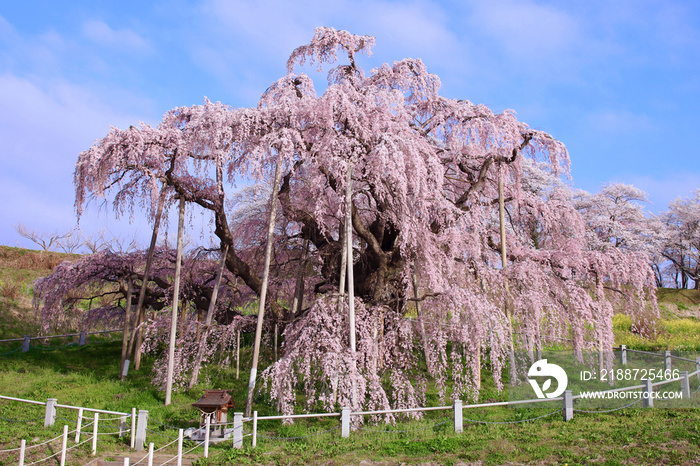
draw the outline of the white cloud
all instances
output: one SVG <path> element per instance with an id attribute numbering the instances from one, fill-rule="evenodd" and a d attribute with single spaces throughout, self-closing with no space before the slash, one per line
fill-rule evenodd
<path id="1" fill-rule="evenodd" d="M 83 23 L 83 33 L 86 37 L 99 44 L 119 49 L 133 50 L 141 52 L 151 52 L 151 45 L 137 33 L 129 29 L 123 29 L 117 30 L 113 29 L 103 21 L 92 20 Z"/>
<path id="2" fill-rule="evenodd" d="M 692 195 L 700 186 L 700 172 L 685 171 L 684 172 L 666 173 L 660 173 L 657 175 L 650 175 L 630 174 L 621 176 L 610 182 L 623 182 L 627 184 L 631 184 L 645 191 L 649 196 L 650 204 L 647 209 L 655 213 L 667 210 L 668 204 L 672 201 L 678 198 L 686 198 Z"/>
<path id="3" fill-rule="evenodd" d="M 645 132 L 655 129 L 648 115 L 622 110 L 603 110 L 598 112 L 588 115 L 588 124 L 595 130 L 611 134 L 628 134 L 638 132 Z"/>
<path id="4" fill-rule="evenodd" d="M 544 5 L 529 1 L 501 0 L 503 1 L 474 2 L 473 16 L 470 21 L 473 27 L 484 32 L 504 49 L 511 57 L 521 61 L 539 61 L 568 53 L 579 41 L 580 30 L 577 21 L 570 15 L 549 5 Z"/>
<path id="5" fill-rule="evenodd" d="M 250 99 L 254 93 L 256 98 L 271 82 L 285 72 L 286 60 L 295 47 L 308 43 L 312 38 L 316 27 L 323 26 L 345 29 L 356 34 L 365 34 L 377 37 L 374 59 L 359 58 L 361 65 L 372 68 L 382 61 L 393 61 L 408 57 L 429 58 L 428 66 L 454 67 L 463 65 L 458 56 L 461 48 L 455 34 L 448 27 L 449 16 L 438 4 L 424 1 L 410 2 L 371 1 L 367 0 L 326 2 L 318 0 L 305 3 L 303 9 L 299 4 L 272 0 L 253 2 L 242 0 L 231 1 L 209 0 L 202 6 L 200 20 L 207 25 L 206 33 L 194 39 L 191 44 L 193 59 L 221 81 L 236 80 L 236 86 Z M 229 43 L 231 47 L 220 47 L 220 43 Z M 313 72 L 313 67 L 305 71 Z"/>
<path id="6" fill-rule="evenodd" d="M 4 141 L 0 153 L 0 163 L 3 167 L 3 175 L 0 181 L 0 196 L 7 200 L 0 209 L 0 216 L 3 220 L 0 230 L 0 244 L 12 244 L 16 235 L 12 227 L 19 221 L 29 226 L 55 225 L 54 229 L 75 224 L 73 180 L 74 165 L 80 152 L 89 148 L 95 139 L 102 137 L 108 132 L 110 125 L 123 126 L 145 118 L 130 116 L 119 106 L 87 88 L 64 82 L 37 82 L 8 73 L 0 74 L 0 140 Z"/>

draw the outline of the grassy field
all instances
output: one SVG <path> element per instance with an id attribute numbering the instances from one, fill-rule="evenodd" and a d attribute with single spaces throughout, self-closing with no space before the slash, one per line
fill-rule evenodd
<path id="1" fill-rule="evenodd" d="M 432 412 L 421 420 L 400 419 L 393 425 L 366 425 L 352 433 L 349 439 L 341 438 L 337 419 L 313 420 L 286 425 L 276 421 L 260 422 L 258 448 L 231 449 L 229 443 L 212 447 L 209 460 L 199 459 L 198 465 L 281 464 L 483 464 L 696 464 L 700 461 L 700 411 L 695 409 L 666 409 L 672 402 L 665 402 L 657 409 L 630 408 L 608 414 L 577 413 L 571 422 L 563 422 L 560 413 L 529 422 L 509 424 L 481 424 L 465 421 L 464 434 L 453 433 L 451 411 Z M 149 440 L 159 448 L 177 435 L 174 427 L 198 426 L 198 412 L 189 405 L 198 399 L 203 388 L 232 388 L 236 407 L 243 407 L 247 379 L 245 371 L 237 381 L 234 368 L 207 367 L 196 389 L 176 392 L 171 406 L 163 407 L 164 394 L 150 384 L 151 361 L 147 359 L 139 371 L 132 371 L 127 381 L 118 381 L 118 366 L 121 343 L 91 336 L 87 346 L 62 346 L 70 342 L 52 342 L 55 346 L 38 348 L 44 342 L 33 342 L 31 351 L 7 354 L 21 343 L 0 343 L 0 394 L 41 401 L 56 397 L 59 403 L 128 412 L 134 407 L 149 410 Z M 60 255 L 47 259 L 39 253 L 0 246 L 0 339 L 36 333 L 38 323 L 31 309 L 27 286 L 33 279 L 44 274 L 67 257 Z M 644 339 L 635 333 L 632 324 L 619 315 L 615 320 L 616 341 L 638 349 L 700 349 L 700 329 L 697 318 L 700 311 L 700 294 L 686 290 L 659 290 L 662 317 L 652 335 Z M 60 435 L 63 423 L 75 428 L 76 415 L 74 411 L 59 409 L 56 425 L 48 430 L 43 427 L 44 407 L 0 401 L 0 450 L 18 447 L 20 438 L 36 444 Z M 498 422 L 521 421 L 548 414 L 559 408 L 558 402 L 546 407 L 517 409 L 493 408 L 465 411 L 465 418 Z M 114 457 L 129 450 L 128 440 L 106 435 L 99 438 L 99 454 Z M 506 393 L 497 393 L 485 373 L 482 401 L 505 399 Z M 68 464 L 85 464 L 90 461 L 89 446 L 85 445 L 69 456 Z M 33 451 L 27 463 L 56 452 L 51 444 Z M 261 415 L 274 413 L 263 395 L 255 401 Z M 0 464 L 17 464 L 15 452 L 0 453 Z M 241 369 L 249 367 L 250 351 L 243 351 Z M 437 405 L 435 394 L 429 394 L 428 404 Z M 144 455 L 131 452 L 132 462 Z M 116 429 L 116 421 L 109 421 L 108 425 Z M 18 287 L 20 292 L 4 292 Z M 691 389 L 699 388 L 694 379 Z M 269 352 L 262 357 L 269 362 Z"/>

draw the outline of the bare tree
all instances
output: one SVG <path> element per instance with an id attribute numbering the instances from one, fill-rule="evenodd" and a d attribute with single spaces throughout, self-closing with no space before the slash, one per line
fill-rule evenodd
<path id="1" fill-rule="evenodd" d="M 73 234 L 75 230 L 73 229 L 65 233 L 51 232 L 53 233 L 45 233 L 30 229 L 21 223 L 15 224 L 15 229 L 19 235 L 33 242 L 39 246 L 45 251 L 50 251 L 52 247 L 58 245 L 60 240 L 62 240 Z"/>

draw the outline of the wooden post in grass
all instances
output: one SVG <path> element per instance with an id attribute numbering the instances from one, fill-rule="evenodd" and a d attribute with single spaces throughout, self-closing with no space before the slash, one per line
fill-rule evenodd
<path id="1" fill-rule="evenodd" d="M 239 412 L 234 412 L 233 433 L 233 447 L 240 450 L 243 446 L 243 413 Z"/>
<path id="2" fill-rule="evenodd" d="M 146 435 L 148 414 L 148 410 L 139 410 L 138 416 L 138 420 L 134 445 L 135 451 L 143 451 L 145 443 Z"/>
<path id="3" fill-rule="evenodd" d="M 463 433 L 463 404 L 462 400 L 456 399 L 458 400 L 454 400 L 454 404 L 453 406 L 454 412 L 453 416 L 455 433 Z"/>
<path id="4" fill-rule="evenodd" d="M 180 195 L 179 207 L 177 244 L 175 276 L 173 285 L 174 291 L 171 316 L 171 323 L 169 345 L 167 374 L 165 400 L 165 406 L 170 405 L 171 401 L 173 379 L 177 325 L 181 271 L 182 253 L 182 246 L 184 225 L 185 203 L 184 196 Z"/>
<path id="5" fill-rule="evenodd" d="M 565 390 L 563 398 L 563 419 L 565 422 L 569 421 L 573 419 L 573 405 L 572 390 Z"/>
<path id="6" fill-rule="evenodd" d="M 56 415 L 56 409 L 57 399 L 49 398 L 47 400 L 45 414 L 44 427 L 49 427 L 53 426 L 55 421 Z"/>

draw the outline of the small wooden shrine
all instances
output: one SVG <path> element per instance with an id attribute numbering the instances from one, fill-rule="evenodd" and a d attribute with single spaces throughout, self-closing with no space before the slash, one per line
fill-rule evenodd
<path id="1" fill-rule="evenodd" d="M 225 437 L 225 425 L 227 421 L 227 414 L 229 409 L 233 409 L 234 405 L 231 394 L 231 390 L 226 390 L 221 389 L 217 390 L 204 390 L 204 393 L 200 399 L 191 405 L 200 410 L 200 430 L 206 426 L 206 417 L 211 416 L 210 422 L 211 428 L 210 436 L 214 436 Z"/>

